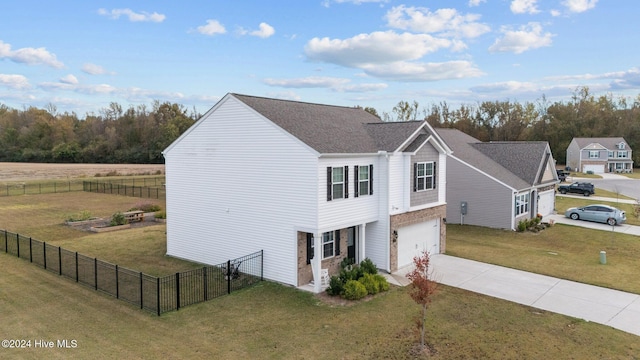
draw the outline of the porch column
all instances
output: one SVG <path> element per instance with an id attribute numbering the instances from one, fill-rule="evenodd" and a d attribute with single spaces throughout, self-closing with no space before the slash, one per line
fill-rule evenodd
<path id="1" fill-rule="evenodd" d="M 358 245 L 359 254 L 358 258 L 359 262 L 363 261 L 365 258 L 366 238 L 366 223 L 364 223 L 360 225 L 359 237 L 358 242 L 359 240 L 359 247 Z"/>
<path id="2" fill-rule="evenodd" d="M 321 244 L 322 235 L 320 233 L 316 233 L 313 238 L 314 248 L 314 255 L 311 261 L 315 264 L 312 266 L 314 283 L 314 293 L 321 293 L 321 261 L 322 257 Z"/>

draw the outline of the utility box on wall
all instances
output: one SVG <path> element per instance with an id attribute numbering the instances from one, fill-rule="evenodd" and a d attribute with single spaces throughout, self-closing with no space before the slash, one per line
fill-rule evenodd
<path id="1" fill-rule="evenodd" d="M 467 202 L 466 201 L 462 201 L 460 205 L 461 215 L 466 215 L 468 210 Z"/>

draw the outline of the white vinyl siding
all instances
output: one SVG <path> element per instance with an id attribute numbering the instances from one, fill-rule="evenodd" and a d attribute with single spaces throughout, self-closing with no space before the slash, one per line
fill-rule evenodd
<path id="1" fill-rule="evenodd" d="M 183 139 L 169 148 L 166 154 L 167 220 L 167 255 L 208 264 L 216 264 L 264 249 L 264 276 L 269 279 L 293 285 L 297 284 L 296 228 L 314 229 L 317 222 L 318 176 L 317 155 L 308 147 L 252 111 L 232 97 L 228 97 L 193 126 Z M 249 169 L 253 176 L 246 176 Z"/>

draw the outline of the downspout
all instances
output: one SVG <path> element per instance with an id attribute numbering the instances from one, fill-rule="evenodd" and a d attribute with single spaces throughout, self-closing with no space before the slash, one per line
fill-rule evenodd
<path id="1" fill-rule="evenodd" d="M 385 161 L 385 166 L 384 171 L 386 190 L 385 188 L 384 194 L 381 189 L 379 192 L 381 196 L 379 203 L 379 211 L 384 210 L 384 214 L 379 214 L 379 218 L 383 217 L 380 215 L 384 215 L 384 226 L 383 233 L 387 235 L 385 235 L 386 243 L 385 270 L 390 273 L 390 256 L 391 252 L 390 249 L 391 245 L 389 235 L 390 237 L 390 222 L 389 199 L 389 194 L 390 186 L 389 182 L 390 178 L 389 163 L 389 155 L 387 151 L 377 151 L 380 158 Z"/>

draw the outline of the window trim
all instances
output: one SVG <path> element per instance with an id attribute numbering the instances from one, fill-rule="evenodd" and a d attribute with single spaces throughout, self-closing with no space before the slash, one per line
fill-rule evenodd
<path id="1" fill-rule="evenodd" d="M 530 194 L 527 192 L 528 193 L 524 193 L 516 194 L 514 202 L 515 208 L 515 216 L 520 216 L 529 213 L 530 198 Z"/>
<path id="2" fill-rule="evenodd" d="M 369 195 L 373 195 L 373 165 L 371 164 L 369 165 L 359 165 L 354 166 L 354 197 Z M 360 171 L 364 168 L 367 172 L 367 179 L 363 180 L 360 176 Z"/>
<path id="3" fill-rule="evenodd" d="M 348 175 L 349 166 L 327 166 L 327 201 L 331 201 L 335 199 L 345 199 L 349 197 Z M 341 182 L 334 182 L 334 169 L 341 169 L 343 174 Z M 342 196 L 338 197 L 334 196 L 334 185 L 342 185 Z"/>
<path id="4" fill-rule="evenodd" d="M 335 232 L 334 231 L 330 231 L 322 234 L 322 260 L 331 258 L 336 256 L 335 236 Z M 331 255 L 327 256 L 324 254 L 326 253 L 325 248 L 328 245 L 332 246 L 331 247 Z"/>
<path id="5" fill-rule="evenodd" d="M 597 150 L 589 150 L 589 159 L 595 159 L 599 158 L 599 151 Z"/>
<path id="6" fill-rule="evenodd" d="M 427 161 L 425 162 L 418 162 L 414 163 L 414 191 L 417 192 L 432 190 L 436 189 L 436 161 Z M 419 175 L 421 166 L 424 166 L 424 175 Z M 419 185 L 419 179 L 423 179 L 423 184 L 422 189 Z M 430 175 L 427 174 L 428 166 L 426 165 L 430 165 L 431 173 Z M 431 180 L 431 186 L 427 188 L 428 180 Z"/>

